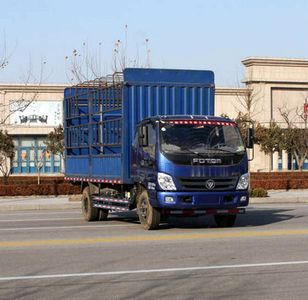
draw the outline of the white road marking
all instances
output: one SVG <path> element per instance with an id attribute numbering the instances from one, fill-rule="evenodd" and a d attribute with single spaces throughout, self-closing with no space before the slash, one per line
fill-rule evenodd
<path id="1" fill-rule="evenodd" d="M 19 227 L 13 228 L 1 228 L 0 231 L 18 231 L 37 230 L 41 230 L 60 229 L 71 229 L 80 228 L 84 229 L 91 228 L 99 228 L 101 229 L 113 227 L 122 227 L 135 226 L 135 224 L 120 224 L 106 225 L 102 224 L 100 225 L 87 225 L 67 226 L 56 226 L 36 227 L 27 227 L 17 228 Z"/>
<path id="2" fill-rule="evenodd" d="M 278 262 L 262 263 L 248 264 L 228 265 L 224 265 L 193 267 L 174 268 L 156 269 L 131 270 L 121 271 L 102 272 L 82 273 L 60 274 L 41 275 L 27 276 L 1 277 L 0 276 L 0 281 L 32 280 L 43 279 L 66 278 L 80 277 L 99 276 L 113 276 L 120 275 L 143 274 L 157 273 L 178 272 L 196 271 L 207 270 L 232 269 L 245 268 L 273 267 L 278 266 L 308 265 L 308 261 L 288 261 L 286 262 Z"/>

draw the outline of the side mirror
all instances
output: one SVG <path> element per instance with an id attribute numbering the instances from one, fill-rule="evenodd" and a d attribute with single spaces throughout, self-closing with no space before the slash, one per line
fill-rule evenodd
<path id="1" fill-rule="evenodd" d="M 248 128 L 247 131 L 247 135 L 246 148 L 251 149 L 253 148 L 254 144 L 254 129 L 252 128 Z"/>

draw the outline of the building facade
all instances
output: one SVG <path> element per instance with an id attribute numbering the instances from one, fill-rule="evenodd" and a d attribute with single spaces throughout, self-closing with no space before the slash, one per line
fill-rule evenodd
<path id="1" fill-rule="evenodd" d="M 63 162 L 61 157 L 47 152 L 44 142 L 48 133 L 63 122 L 63 94 L 65 85 L 42 84 L 38 85 L 4 84 L 0 84 L 0 117 L 2 129 L 6 130 L 13 137 L 16 148 L 16 152 L 12 167 L 12 173 L 25 175 L 39 172 L 47 174 L 56 174 L 61 172 Z M 293 122 L 299 127 L 305 125 L 302 119 L 298 118 L 298 113 L 308 101 L 308 60 L 298 59 L 259 58 L 250 57 L 242 61 L 245 71 L 245 76 L 242 87 L 227 88 L 223 87 L 216 87 L 215 104 L 215 115 L 227 114 L 230 118 L 235 118 L 239 112 L 246 113 L 245 103 L 249 97 L 251 101 L 250 113 L 254 119 L 265 125 L 269 124 L 272 119 L 282 126 L 286 126 L 280 112 L 282 108 L 288 109 Z M 289 170 L 297 168 L 294 158 L 290 154 L 285 152 L 266 155 L 255 146 L 255 157 L 250 166 L 251 171 L 264 171 Z M 303 168 L 308 169 L 308 160 Z"/>
<path id="2" fill-rule="evenodd" d="M 55 155 L 46 151 L 46 146 L 44 143 L 48 133 L 52 131 L 56 127 L 63 123 L 63 97 L 64 85 L 55 85 L 47 84 L 33 85 L 11 84 L 0 84 L 0 111 L 1 129 L 6 130 L 13 138 L 16 149 L 15 157 L 12 163 L 11 173 L 15 175 L 21 175 L 38 173 L 51 174 L 56 174 L 61 172 L 63 163 L 60 154 Z"/>
<path id="3" fill-rule="evenodd" d="M 264 125 L 268 125 L 270 121 L 274 121 L 284 128 L 286 124 L 281 114 L 281 110 L 285 110 L 289 112 L 289 117 L 296 126 L 301 127 L 305 127 L 305 122 L 298 115 L 302 113 L 305 105 L 308 101 L 308 59 L 258 58 L 251 57 L 242 61 L 245 71 L 245 77 L 243 81 L 245 85 L 245 89 L 234 89 L 216 88 L 216 114 L 226 113 L 232 117 L 236 117 L 239 111 L 246 112 L 243 103 L 247 98 L 247 94 L 250 89 L 250 96 L 253 103 L 251 111 L 253 118 Z M 256 145 L 256 153 L 255 158 L 251 163 L 251 170 L 256 171 L 269 171 L 286 170 L 298 169 L 295 160 L 290 153 L 283 152 L 281 153 L 276 152 L 272 156 L 266 155 L 259 151 L 259 147 Z M 308 169 L 308 160 L 304 165 L 304 169 Z"/>

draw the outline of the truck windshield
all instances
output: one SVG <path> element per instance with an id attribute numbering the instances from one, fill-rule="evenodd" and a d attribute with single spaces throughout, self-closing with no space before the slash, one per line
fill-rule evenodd
<path id="1" fill-rule="evenodd" d="M 160 136 L 161 150 L 166 153 L 175 153 L 208 154 L 223 154 L 225 153 L 234 155 L 235 154 L 244 154 L 245 148 L 239 131 L 234 123 L 228 123 L 216 122 L 211 122 L 211 125 L 200 122 L 202 124 L 181 124 L 161 123 L 160 128 Z"/>

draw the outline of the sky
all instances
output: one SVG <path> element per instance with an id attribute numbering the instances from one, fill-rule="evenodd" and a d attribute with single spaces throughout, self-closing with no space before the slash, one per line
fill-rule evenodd
<path id="1" fill-rule="evenodd" d="M 0 22 L 0 59 L 7 58 L 9 64 L 0 71 L 0 82 L 14 83 L 30 81 L 37 82 L 69 84 L 73 78 L 71 70 L 83 66 L 82 73 L 84 77 L 92 77 L 91 67 L 98 76 L 112 73 L 114 48 L 117 41 L 121 40 L 122 54 L 130 64 L 142 67 L 213 70 L 215 74 L 216 86 L 239 86 L 244 76 L 244 69 L 241 63 L 243 59 L 252 56 L 294 58 L 308 58 L 308 1 L 294 0 L 189 0 L 108 0 L 91 0 L 85 1 L 73 0 L 0 0 L 1 5 Z"/>

